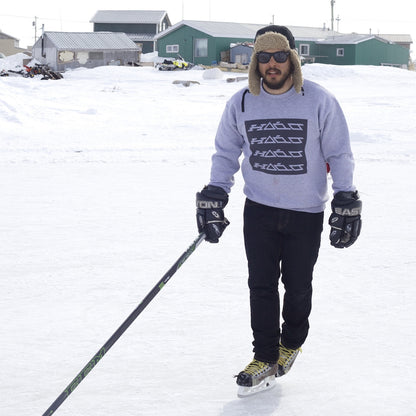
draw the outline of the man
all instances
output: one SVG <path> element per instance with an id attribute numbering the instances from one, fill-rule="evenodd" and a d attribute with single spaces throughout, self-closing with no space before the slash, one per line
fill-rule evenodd
<path id="1" fill-rule="evenodd" d="M 217 131 L 209 185 L 197 194 L 197 222 L 199 231 L 205 232 L 207 241 L 216 243 L 228 224 L 223 211 L 228 201 L 228 194 L 233 184 L 233 176 L 239 169 L 239 156 L 244 155 L 241 168 L 245 183 L 244 236 L 246 255 L 248 260 L 251 318 L 254 358 L 246 368 L 237 375 L 237 385 L 249 388 L 258 386 L 270 377 L 281 376 L 288 372 L 308 334 L 311 306 L 313 269 L 318 256 L 327 191 L 327 167 L 331 171 L 333 192 L 330 239 L 332 245 L 339 248 L 349 247 L 359 237 L 361 225 L 361 202 L 353 183 L 353 158 L 350 145 L 348 128 L 342 111 L 336 99 L 318 84 L 303 79 L 300 62 L 292 33 L 286 27 L 272 25 L 259 30 L 256 35 L 252 58 L 249 68 L 249 88 L 236 93 L 227 104 Z M 282 311 L 283 325 L 279 323 L 280 305 L 278 282 L 280 276 L 285 289 Z"/>

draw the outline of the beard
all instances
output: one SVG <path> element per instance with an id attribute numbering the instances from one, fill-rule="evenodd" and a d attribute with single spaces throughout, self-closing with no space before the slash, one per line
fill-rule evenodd
<path id="1" fill-rule="evenodd" d="M 288 80 L 290 80 L 292 76 L 294 69 L 293 65 L 291 63 L 290 66 L 283 68 L 271 67 L 266 70 L 263 68 L 257 68 L 257 73 L 262 79 L 264 87 L 268 89 L 276 91 L 281 90 L 284 86 L 288 84 Z M 270 73 L 274 71 L 274 74 Z"/>
<path id="2" fill-rule="evenodd" d="M 283 77 L 278 80 L 273 80 L 267 77 L 267 71 L 266 74 L 262 74 L 263 82 L 265 86 L 272 90 L 278 90 L 282 89 L 285 84 L 291 76 L 291 72 L 290 71 L 285 73 L 280 72 L 282 76 Z"/>

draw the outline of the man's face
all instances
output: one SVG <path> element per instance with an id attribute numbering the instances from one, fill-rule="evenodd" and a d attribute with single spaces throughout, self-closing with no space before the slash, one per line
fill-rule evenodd
<path id="1" fill-rule="evenodd" d="M 263 79 L 263 86 L 266 91 L 271 94 L 281 94 L 287 91 L 292 87 L 293 83 L 291 73 L 291 63 L 289 57 L 285 62 L 281 63 L 275 61 L 273 57 L 271 57 L 270 61 L 266 63 L 258 63 L 258 70 L 260 75 Z M 278 51 L 277 50 L 267 50 L 263 52 L 273 53 Z"/>

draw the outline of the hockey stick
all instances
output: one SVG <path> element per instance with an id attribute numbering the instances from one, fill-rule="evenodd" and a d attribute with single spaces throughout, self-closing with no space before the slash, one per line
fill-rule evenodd
<path id="1" fill-rule="evenodd" d="M 191 255 L 202 241 L 205 239 L 205 233 L 201 233 L 193 242 L 189 247 L 178 259 L 147 295 L 142 301 L 108 340 L 77 375 L 66 388 L 43 414 L 42 416 L 48 416 L 52 415 L 98 363 L 108 351 L 153 299 L 161 290 L 175 273 Z"/>

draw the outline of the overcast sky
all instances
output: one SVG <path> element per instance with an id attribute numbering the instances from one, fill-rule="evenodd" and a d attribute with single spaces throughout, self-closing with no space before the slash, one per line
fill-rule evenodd
<path id="1" fill-rule="evenodd" d="M 210 0 L 116 0 L 57 1 L 47 0 L 3 0 L 0 9 L 0 30 L 20 40 L 21 48 L 34 43 L 35 29 L 32 23 L 37 16 L 38 37 L 43 23 L 46 31 L 92 31 L 93 27 L 90 21 L 97 10 L 166 10 L 173 25 L 183 19 L 196 20 L 229 21 L 248 23 L 268 24 L 273 21 L 277 24 L 320 27 L 324 25 L 331 27 L 331 0 L 294 0 L 290 1 L 258 0 L 251 2 L 248 7 L 246 1 Z M 339 17 L 340 21 L 334 20 L 334 29 L 344 33 L 356 32 L 361 33 L 391 33 L 410 34 L 414 42 L 416 41 L 416 16 L 414 0 L 396 0 L 392 3 L 372 0 L 336 0 L 334 6 L 334 18 Z M 411 49 L 416 50 L 414 43 Z"/>

